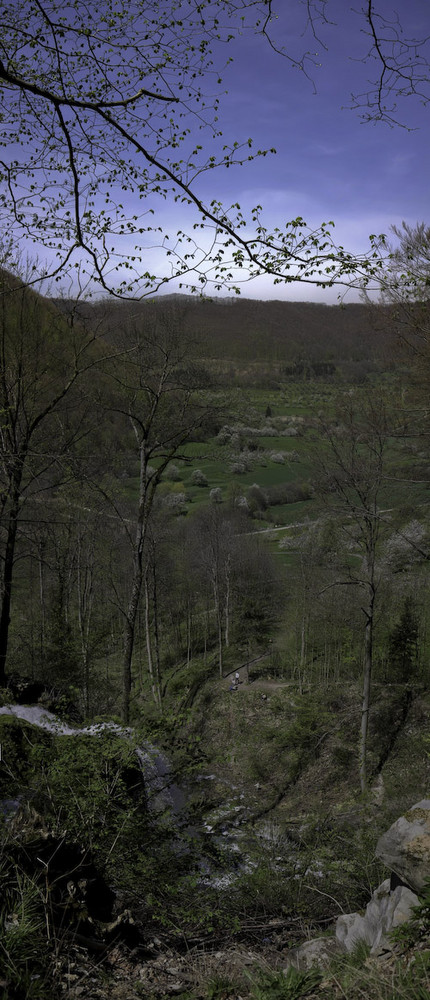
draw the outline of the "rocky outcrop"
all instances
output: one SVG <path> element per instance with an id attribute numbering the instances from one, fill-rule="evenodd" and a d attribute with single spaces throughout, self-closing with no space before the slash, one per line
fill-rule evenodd
<path id="1" fill-rule="evenodd" d="M 338 943 L 341 951 L 352 952 L 361 941 L 365 942 L 370 948 L 372 954 L 391 948 L 389 936 L 390 932 L 410 918 L 413 907 L 417 905 L 419 901 L 418 896 L 404 885 L 399 885 L 391 892 L 391 881 L 388 877 L 375 891 L 363 915 L 356 913 L 341 915 L 337 920 L 336 924 L 335 939 Z"/>
<path id="2" fill-rule="evenodd" d="M 320 938 L 307 942 L 287 955 L 288 967 L 292 965 L 300 969 L 308 969 L 313 965 L 326 966 L 334 954 L 351 953 L 361 941 L 370 947 L 371 954 L 375 955 L 391 950 L 393 946 L 390 935 L 393 930 L 410 919 L 414 908 L 419 902 L 418 894 L 430 879 L 430 800 L 425 799 L 419 802 L 395 822 L 377 843 L 376 854 L 395 875 L 387 878 L 374 892 L 364 912 L 344 914 L 337 918 L 334 937 Z"/>
<path id="3" fill-rule="evenodd" d="M 420 892 L 430 877 L 430 799 L 424 799 L 415 805 L 395 822 L 386 833 L 381 836 L 376 847 L 376 856 L 382 860 L 384 864 L 399 876 L 400 880 L 416 892 Z"/>

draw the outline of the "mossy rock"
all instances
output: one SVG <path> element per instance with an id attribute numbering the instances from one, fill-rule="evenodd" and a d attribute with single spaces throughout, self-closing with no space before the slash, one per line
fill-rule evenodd
<path id="1" fill-rule="evenodd" d="M 52 735 L 16 717 L 3 715 L 0 719 L 0 744 L 1 748 L 0 771 L 1 798 L 13 797 L 29 791 L 37 782 L 37 776 L 34 771 L 33 756 L 36 747 L 48 750 L 52 747 Z"/>

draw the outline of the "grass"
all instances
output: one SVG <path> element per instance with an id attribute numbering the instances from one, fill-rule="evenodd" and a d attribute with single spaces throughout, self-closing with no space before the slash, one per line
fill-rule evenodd
<path id="1" fill-rule="evenodd" d="M 205 442 L 190 442 L 184 448 L 185 461 L 178 461 L 182 480 L 181 487 L 186 493 L 190 502 L 189 512 L 199 506 L 208 502 L 210 489 L 220 487 L 225 501 L 235 492 L 245 491 L 256 482 L 263 490 L 284 483 L 297 484 L 312 481 L 316 474 L 316 462 L 324 453 L 328 454 L 328 447 L 318 428 L 317 416 L 323 414 L 330 420 L 340 391 L 345 391 L 346 386 L 320 381 L 313 383 L 299 382 L 286 384 L 281 390 L 247 389 L 246 394 L 233 391 L 230 404 L 237 414 L 228 423 L 233 429 L 232 439 L 221 445 L 217 437 Z M 416 445 L 409 435 L 407 440 L 392 438 L 388 455 L 389 477 L 391 466 L 392 473 L 381 495 L 381 502 L 390 510 L 427 505 L 429 498 L 428 484 L 424 481 L 407 481 L 414 480 L 413 469 L 416 464 L 416 451 L 420 444 L 419 438 Z M 317 516 L 317 503 L 306 501 L 306 509 L 302 503 L 281 504 L 270 509 L 270 520 L 287 525 L 301 519 L 305 508 L 307 516 L 313 519 Z M 280 424 L 287 417 L 304 419 L 304 423 L 284 424 L 285 429 L 292 425 L 298 432 L 296 437 L 284 436 Z M 276 436 L 251 436 L 246 428 L 253 427 L 260 433 L 268 423 L 279 430 Z M 192 472 L 197 468 L 202 470 L 208 481 L 207 488 L 197 487 L 191 481 Z M 238 475 L 234 465 L 245 459 L 250 467 Z M 275 453 L 286 453 L 285 463 L 273 461 L 270 456 Z M 384 385 L 385 380 L 382 374 L 375 385 L 375 390 Z M 288 453 L 293 453 L 298 457 L 293 460 L 288 459 Z M 265 417 L 269 406 L 272 416 Z"/>
<path id="2" fill-rule="evenodd" d="M 218 395 L 229 411 L 226 421 L 232 433 L 222 445 L 218 436 L 204 442 L 189 442 L 183 449 L 184 459 L 175 460 L 181 477 L 179 482 L 164 481 L 159 496 L 175 492 L 185 493 L 186 505 L 180 514 L 187 517 L 210 502 L 210 490 L 220 488 L 224 504 L 231 503 L 234 497 L 245 496 L 255 483 L 264 491 L 284 484 L 300 488 L 315 481 L 320 457 L 329 454 L 329 447 L 317 425 L 320 414 L 328 420 L 332 419 L 341 394 L 349 389 L 346 384 L 320 379 L 314 382 L 286 381 L 280 389 L 255 388 L 219 390 Z M 425 515 L 430 496 L 424 472 L 418 476 L 413 472 L 423 443 L 419 436 L 419 428 L 413 428 L 406 440 L 396 436 L 391 439 L 387 458 L 388 476 L 386 486 L 380 491 L 380 506 L 385 509 L 393 528 Z M 316 521 L 323 513 L 319 500 L 311 499 L 275 504 L 250 520 L 250 531 L 264 530 L 273 525 L 287 528 L 307 520 Z M 281 551 L 278 544 L 283 536 L 279 533 L 268 542 L 276 554 L 286 565 L 294 564 L 294 554 Z M 373 388 L 376 393 L 389 385 L 395 389 L 395 376 L 382 374 L 373 377 Z M 131 500 L 137 495 L 138 477 L 133 475 L 123 485 L 125 496 Z M 207 479 L 207 486 L 198 486 L 192 482 L 192 473 L 198 468 Z M 258 436 L 269 425 L 279 432 L 274 436 Z M 290 426 L 298 430 L 297 437 L 288 437 L 281 432 Z M 287 454 L 284 462 L 274 461 L 270 456 L 277 453 Z M 294 460 L 288 459 L 288 453 L 294 453 Z M 249 428 L 254 428 L 258 435 L 250 433 Z M 242 463 L 242 473 L 236 467 Z"/>
<path id="3" fill-rule="evenodd" d="M 260 973 L 258 977 L 252 982 L 251 991 L 251 1000 L 300 1000 L 314 992 L 322 981 L 322 972 L 315 968 L 305 971 L 299 971 L 292 967 L 285 972 Z"/>

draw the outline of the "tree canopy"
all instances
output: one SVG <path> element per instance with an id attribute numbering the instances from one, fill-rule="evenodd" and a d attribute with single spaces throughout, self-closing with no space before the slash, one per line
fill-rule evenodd
<path id="1" fill-rule="evenodd" d="M 0 173 L 0 219 L 7 233 L 33 240 L 49 256 L 51 273 L 58 276 L 72 266 L 115 293 L 151 294 L 175 276 L 192 288 L 237 287 L 238 275 L 272 274 L 275 282 L 297 280 L 319 284 L 346 282 L 357 272 L 372 273 L 378 241 L 373 237 L 368 255 L 355 256 L 334 243 L 330 221 L 311 231 L 301 216 L 272 231 L 267 230 L 259 204 L 246 220 L 238 203 L 226 207 L 216 196 L 216 178 L 209 204 L 201 194 L 200 176 L 205 172 L 228 167 L 268 153 L 266 149 L 254 151 L 251 138 L 224 143 L 219 118 L 222 67 L 229 55 L 228 44 L 244 31 L 255 32 L 289 63 L 311 77 L 316 58 L 310 50 L 294 57 L 277 46 L 273 0 L 149 0 L 145 4 L 106 0 L 102 8 L 92 0 L 19 0 L 12 6 L 1 2 L 0 88 L 2 109 Z M 396 120 L 396 100 L 406 95 L 428 100 L 426 41 L 407 37 L 398 18 L 391 20 L 378 12 L 371 0 L 357 18 L 357 29 L 365 35 L 364 61 L 375 66 L 376 75 L 365 94 L 352 99 L 373 120 Z M 194 213 L 190 231 L 167 232 L 156 217 L 159 201 L 182 204 Z M 319 43 L 332 12 L 329 0 L 308 0 L 303 6 L 304 26 Z"/>

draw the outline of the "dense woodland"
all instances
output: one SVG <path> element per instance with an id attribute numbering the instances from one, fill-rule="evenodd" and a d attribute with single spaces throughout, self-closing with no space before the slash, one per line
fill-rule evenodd
<path id="1" fill-rule="evenodd" d="M 417 910 L 382 963 L 363 945 L 322 968 L 284 968 L 289 951 L 305 939 L 330 934 L 337 916 L 363 909 L 386 873 L 374 853 L 378 834 L 424 796 L 430 774 L 429 739 L 429 316 L 430 230 L 423 223 L 369 236 L 367 251 L 356 253 L 338 244 L 330 221 L 309 225 L 302 216 L 269 223 L 264 206 L 224 202 L 219 175 L 276 152 L 229 131 L 224 72 L 242 40 L 265 46 L 317 90 L 314 49 L 344 43 L 326 0 L 290 3 L 285 47 L 271 0 L 148 0 L 144 3 L 20 0 L 3 5 L 1 51 L 0 494 L 0 1000 L 139 1000 L 301 1000 L 426 1000 L 430 991 L 430 895 L 425 886 Z M 344 101 L 367 122 L 414 129 L 407 107 L 429 104 L 428 38 L 409 6 L 399 15 L 371 2 L 353 13 L 350 54 L 364 75 Z M 282 286 L 292 283 L 360 290 L 361 304 L 332 306 L 237 300 L 242 283 L 261 275 Z M 172 282 L 191 295 L 163 295 Z M 22 263 L 30 246 L 43 262 Z M 76 298 L 56 299 L 58 288 L 68 288 Z M 241 189 L 256 190 L 251 171 Z"/>
<path id="2" fill-rule="evenodd" d="M 369 504 L 389 503 L 388 476 L 397 482 L 395 516 L 377 518 L 378 551 L 407 547 L 406 565 L 426 559 L 426 530 L 417 510 L 413 530 L 407 527 L 406 493 L 411 490 L 408 451 L 418 452 L 413 473 L 426 497 L 425 424 L 414 414 L 396 358 L 396 345 L 387 310 L 363 306 L 321 307 L 298 304 L 161 300 L 145 305 L 57 302 L 41 298 L 4 275 L 3 315 L 2 559 L 3 575 L 0 656 L 3 680 L 21 671 L 66 692 L 72 687 L 86 716 L 104 708 L 116 713 L 121 686 L 124 721 L 128 721 L 131 695 L 136 711 L 150 689 L 160 710 L 170 672 L 183 661 L 216 658 L 221 676 L 234 648 L 255 654 L 279 629 L 298 630 L 290 593 L 316 584 L 318 563 L 327 590 L 342 572 L 343 551 L 349 544 L 352 562 L 366 545 L 362 521 Z M 281 536 L 281 551 L 295 554 L 284 562 L 257 529 L 289 523 L 291 503 L 297 520 L 310 520 L 304 538 L 295 526 Z M 361 490 L 352 478 L 369 479 L 360 512 L 335 478 L 337 466 L 358 461 L 359 469 L 343 469 L 353 490 Z M 388 643 L 399 600 L 396 585 L 380 628 Z M 328 675 L 334 669 L 340 640 L 335 625 L 323 658 Z M 314 609 L 301 623 L 303 646 L 310 649 Z M 351 657 L 360 660 L 360 628 L 351 626 Z M 305 586 L 307 547 L 313 547 L 311 581 Z M 357 523 L 350 537 L 336 506 Z M 333 537 L 342 534 L 338 564 L 333 566 Z M 289 649 L 288 670 L 297 670 L 297 654 Z M 381 386 L 380 408 L 372 398 L 372 385 Z M 207 476 L 200 467 L 210 461 L 217 466 Z M 100 705 L 100 677 L 107 704 Z M 327 514 L 316 516 L 326 502 Z M 325 444 L 318 457 L 318 438 Z"/>
<path id="3" fill-rule="evenodd" d="M 25 798 L 11 845 L 9 820 L 5 820 L 2 863 L 11 906 L 29 906 L 34 921 L 8 949 L 4 983 L 17 983 L 14 996 L 51 996 L 40 971 L 42 892 L 30 861 L 48 839 L 70 873 L 82 855 L 108 891 L 134 912 L 135 930 L 123 920 L 121 941 L 126 953 L 156 932 L 170 948 L 197 941 L 207 949 L 228 938 L 260 940 L 279 919 L 279 948 L 312 928 L 328 927 L 337 910 L 362 905 L 380 875 L 372 855 L 373 789 L 383 775 L 389 791 L 381 825 L 405 799 L 398 769 L 408 767 L 408 795 L 419 799 L 426 777 L 427 693 L 429 677 L 428 493 L 430 476 L 426 382 L 420 335 L 427 313 L 420 312 L 407 342 L 399 309 L 385 305 L 320 306 L 162 298 L 143 304 L 61 301 L 40 296 L 8 272 L 2 272 L 1 596 L 0 655 L 3 701 L 36 702 L 77 726 L 107 719 L 132 725 L 136 741 L 149 738 L 168 753 L 175 781 L 188 790 L 188 823 L 218 828 L 223 815 L 242 816 L 244 849 L 254 861 L 227 896 L 207 882 L 196 906 L 192 896 L 203 863 L 211 871 L 231 871 L 232 857 L 208 840 L 186 834 L 186 855 L 177 849 L 177 830 L 171 818 L 151 819 L 134 761 L 135 747 L 116 735 L 65 741 L 4 717 L 1 726 L 3 799 Z M 60 956 L 84 945 L 87 918 L 58 918 L 65 895 L 52 902 L 49 937 Z M 116 925 L 108 904 L 92 914 L 91 934 L 109 954 L 106 926 Z M 326 874 L 322 893 L 310 859 L 319 857 Z M 20 961 L 35 927 L 37 931 L 32 961 Z M 214 783 L 203 792 L 201 783 L 210 770 Z M 294 870 L 307 875 L 296 885 Z"/>

